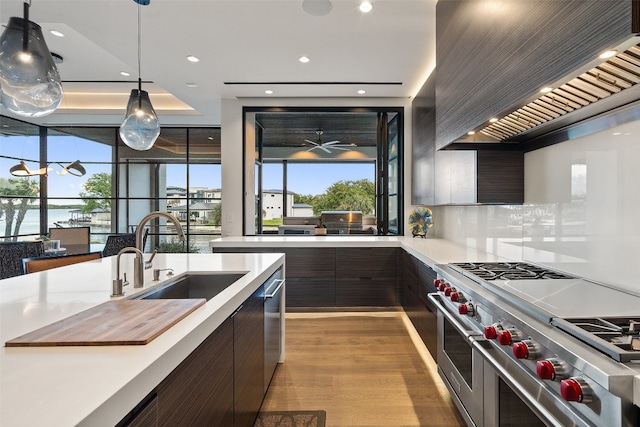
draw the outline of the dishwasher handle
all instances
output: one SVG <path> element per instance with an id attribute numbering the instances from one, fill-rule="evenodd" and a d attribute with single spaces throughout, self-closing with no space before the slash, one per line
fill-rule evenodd
<path id="1" fill-rule="evenodd" d="M 277 283 L 278 283 L 275 287 L 275 289 L 269 293 L 265 293 L 264 297 L 265 299 L 269 299 L 274 297 L 277 295 L 281 288 L 284 284 L 286 280 L 284 279 L 277 279 L 272 282 L 272 284 Z"/>

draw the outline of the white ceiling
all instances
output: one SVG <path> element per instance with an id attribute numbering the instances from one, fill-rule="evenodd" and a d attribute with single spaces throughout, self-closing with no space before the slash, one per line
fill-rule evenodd
<path id="1" fill-rule="evenodd" d="M 142 79 L 154 83 L 142 85 L 149 93 L 162 125 L 221 125 L 221 99 L 241 97 L 291 97 L 354 98 L 354 105 L 360 97 L 411 97 L 415 95 L 435 64 L 435 0 L 372 0 L 375 9 L 367 14 L 358 11 L 359 0 L 332 0 L 332 10 L 327 16 L 311 16 L 302 10 L 302 0 L 151 0 L 151 5 L 142 6 Z M 137 4 L 132 0 L 32 0 L 29 19 L 41 25 L 50 50 L 63 56 L 65 61 L 58 66 L 65 92 L 63 103 L 55 113 L 32 122 L 40 124 L 119 124 L 123 117 L 130 90 L 137 85 Z M 22 0 L 0 0 L 0 20 L 4 26 L 11 16 L 22 16 Z M 54 28 L 66 34 L 63 38 L 55 37 L 48 32 Z M 200 62 L 192 63 L 186 60 L 187 54 L 200 57 Z M 306 65 L 297 60 L 303 54 L 312 60 Z M 267 82 L 263 84 L 224 84 L 226 83 Z M 131 73 L 130 77 L 120 76 L 120 70 Z M 324 84 L 283 84 L 287 83 L 316 82 Z M 10 115 L 7 110 L 0 107 L 0 114 Z M 266 89 L 274 90 L 274 95 L 264 94 Z M 197 88 L 187 87 L 187 83 L 197 83 Z M 367 90 L 365 95 L 357 95 L 359 89 Z"/>

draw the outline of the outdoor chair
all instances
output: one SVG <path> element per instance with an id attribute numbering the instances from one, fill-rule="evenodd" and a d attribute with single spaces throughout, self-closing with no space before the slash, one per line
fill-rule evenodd
<path id="1" fill-rule="evenodd" d="M 53 240 L 60 240 L 60 246 L 66 249 L 66 254 L 70 255 L 82 253 L 88 253 L 90 250 L 90 227 L 70 227 L 66 228 L 49 228 L 49 238 Z"/>
<path id="2" fill-rule="evenodd" d="M 22 261 L 22 267 L 24 274 L 34 273 L 50 269 L 97 259 L 99 259 L 103 256 L 101 252 L 90 252 L 92 253 L 87 253 L 71 255 L 47 256 L 42 257 L 24 258 Z"/>
<path id="3" fill-rule="evenodd" d="M 44 246 L 42 241 L 33 241 L 27 242 L 23 241 L 21 242 L 4 242 L 0 243 L 0 279 L 3 279 L 16 276 L 23 274 L 22 265 L 22 258 L 37 257 L 44 255 Z"/>
<path id="4" fill-rule="evenodd" d="M 136 247 L 136 233 L 127 233 L 123 234 L 109 235 L 102 253 L 102 257 L 117 255 L 119 251 L 126 247 Z"/>

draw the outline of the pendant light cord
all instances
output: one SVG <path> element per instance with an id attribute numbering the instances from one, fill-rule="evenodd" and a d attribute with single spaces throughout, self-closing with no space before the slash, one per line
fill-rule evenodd
<path id="1" fill-rule="evenodd" d="M 138 3 L 138 29 L 137 33 L 138 53 L 138 86 L 140 91 L 142 90 L 141 87 L 141 5 L 142 4 Z"/>

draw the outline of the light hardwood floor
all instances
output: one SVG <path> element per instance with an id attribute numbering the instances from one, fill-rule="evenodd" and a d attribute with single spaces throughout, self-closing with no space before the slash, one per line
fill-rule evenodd
<path id="1" fill-rule="evenodd" d="M 372 313 L 291 313 L 286 315 L 286 362 L 278 366 L 262 407 L 262 411 L 285 410 L 326 410 L 328 427 L 365 426 L 465 426 L 436 371 L 436 365 L 404 312 L 376 312 Z"/>

